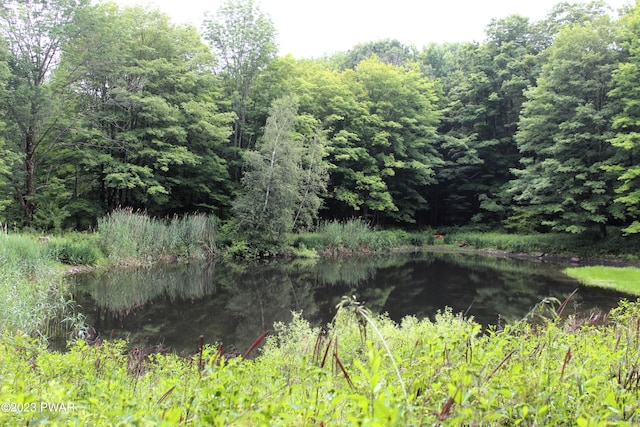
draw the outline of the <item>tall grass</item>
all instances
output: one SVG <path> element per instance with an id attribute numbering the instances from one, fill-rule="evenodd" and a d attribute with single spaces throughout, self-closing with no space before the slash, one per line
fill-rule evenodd
<path id="1" fill-rule="evenodd" d="M 331 253 L 344 252 L 361 252 L 386 250 L 396 247 L 410 245 L 422 245 L 426 238 L 421 234 L 411 234 L 402 230 L 376 230 L 363 220 L 356 219 L 345 221 L 328 221 L 321 224 L 315 232 L 297 235 L 293 243 L 294 246 L 310 248 L 319 251 Z"/>
<path id="2" fill-rule="evenodd" d="M 370 226 L 366 222 L 359 220 L 350 220 L 345 222 L 331 221 L 323 223 L 319 230 L 325 241 L 324 246 L 330 248 L 356 250 L 365 246 L 370 237 L 372 231 Z"/>
<path id="3" fill-rule="evenodd" d="M 115 211 L 98 221 L 98 232 L 100 236 L 100 244 L 109 261 L 116 264 L 137 263 L 150 263 L 166 256 L 175 256 L 196 257 L 214 253 L 216 249 L 217 218 L 202 214 L 196 214 L 164 220 L 150 217 L 146 214 L 128 209 Z"/>
<path id="4" fill-rule="evenodd" d="M 0 331 L 8 331 L 14 333 L 24 333 L 46 339 L 52 335 L 65 335 L 74 327 L 78 319 L 73 310 L 73 304 L 66 298 L 65 284 L 57 271 L 57 265 L 51 257 L 50 249 L 47 244 L 40 243 L 34 236 L 0 234 L 0 302 Z"/>
<path id="5" fill-rule="evenodd" d="M 10 271 L 22 277 L 37 278 L 46 274 L 52 269 L 52 261 L 46 245 L 40 243 L 37 238 L 28 235 L 0 234 L 0 265 L 3 271 Z"/>

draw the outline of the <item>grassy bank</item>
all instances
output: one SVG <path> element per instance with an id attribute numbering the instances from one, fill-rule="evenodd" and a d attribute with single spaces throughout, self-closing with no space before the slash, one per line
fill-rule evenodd
<path id="1" fill-rule="evenodd" d="M 589 266 L 585 267 L 580 267 L 568 268 L 564 270 L 566 274 L 578 280 L 582 283 L 589 286 L 594 286 L 613 289 L 633 295 L 640 296 L 640 268 L 630 267 L 622 268 L 599 266 Z"/>
<path id="2" fill-rule="evenodd" d="M 0 339 L 0 374 L 3 378 L 0 400 L 10 405 L 0 413 L 0 422 L 6 425 L 30 425 L 45 422 L 63 425 L 185 425 L 252 426 L 256 425 L 309 426 L 539 425 L 618 426 L 640 424 L 640 379 L 636 365 L 640 355 L 637 327 L 640 322 L 640 303 L 624 303 L 601 325 L 575 319 L 547 321 L 537 316 L 538 324 L 520 323 L 484 335 L 479 325 L 446 311 L 432 320 L 405 319 L 398 325 L 383 317 L 374 317 L 357 304 L 345 305 L 324 334 L 298 317 L 289 325 L 278 325 L 257 359 L 225 358 L 216 347 L 205 346 L 188 360 L 170 354 L 149 356 L 137 348 L 127 352 L 122 342 L 90 346 L 79 340 L 64 354 L 47 352 L 37 343 L 21 336 L 3 335 Z"/>
<path id="3" fill-rule="evenodd" d="M 415 247 L 460 248 L 502 251 L 515 254 L 522 253 L 540 255 L 577 256 L 583 258 L 605 258 L 627 261 L 636 261 L 640 259 L 640 240 L 624 235 L 620 230 L 611 228 L 607 237 L 602 238 L 596 233 L 585 233 L 578 236 L 564 233 L 531 234 L 525 235 L 494 231 L 482 231 L 472 228 L 455 228 L 427 229 L 419 231 L 408 231 L 395 229 L 387 230 L 376 229 L 361 221 L 352 220 L 344 222 L 334 221 L 321 224 L 315 232 L 296 234 L 291 237 L 290 244 L 294 252 L 300 248 L 328 255 L 381 251 L 410 246 Z"/>

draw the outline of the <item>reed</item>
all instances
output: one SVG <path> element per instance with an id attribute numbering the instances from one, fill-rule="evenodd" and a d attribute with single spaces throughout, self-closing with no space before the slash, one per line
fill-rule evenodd
<path id="1" fill-rule="evenodd" d="M 135 212 L 130 209 L 118 209 L 98 221 L 98 232 L 102 249 L 112 263 L 119 264 L 139 263 L 144 264 L 153 263 L 164 257 L 170 256 L 187 257 L 201 257 L 213 255 L 217 250 L 217 219 L 213 216 L 202 214 L 196 214 L 166 219 L 153 218 L 141 212 Z"/>
<path id="2" fill-rule="evenodd" d="M 354 384 L 349 374 L 344 365 L 340 359 L 338 353 L 338 339 L 336 338 L 334 342 L 334 348 L 333 355 L 336 367 L 339 367 L 347 382 L 351 389 L 354 390 L 355 388 Z"/>
<path id="3" fill-rule="evenodd" d="M 328 221 L 323 223 L 319 228 L 318 232 L 322 237 L 324 247 L 332 249 L 346 249 L 355 250 L 361 248 L 366 240 L 367 236 L 371 231 L 370 225 L 360 220 L 350 220 L 348 221 Z"/>
<path id="4" fill-rule="evenodd" d="M 360 219 L 352 219 L 347 221 L 329 221 L 321 223 L 314 232 L 297 234 L 293 237 L 291 245 L 296 248 L 313 250 L 333 254 L 348 252 L 371 252 L 388 250 L 402 246 L 420 246 L 429 241 L 429 236 L 424 233 L 410 233 L 403 230 L 376 230 L 365 221 Z"/>
<path id="5" fill-rule="evenodd" d="M 19 331 L 45 339 L 49 336 L 48 332 L 59 332 L 59 324 L 55 320 L 60 312 L 65 308 L 65 304 L 60 302 L 55 296 L 59 295 L 57 283 L 43 280 L 36 282 L 25 280 L 3 274 L 0 278 L 0 297 L 4 302 L 0 308 L 0 330 Z"/>
<path id="6" fill-rule="evenodd" d="M 266 331 L 257 338 L 252 344 L 245 352 L 242 356 L 243 359 L 245 359 L 263 342 L 271 332 L 272 331 Z"/>
<path id="7" fill-rule="evenodd" d="M 46 245 L 39 242 L 35 236 L 12 234 L 0 234 L 0 261 L 2 266 L 8 269 L 12 270 L 25 277 L 35 278 L 47 274 L 52 266 L 52 260 L 49 255 Z"/>

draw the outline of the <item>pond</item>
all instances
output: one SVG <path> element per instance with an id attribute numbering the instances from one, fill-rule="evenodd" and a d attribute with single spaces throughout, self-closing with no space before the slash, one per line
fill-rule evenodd
<path id="1" fill-rule="evenodd" d="M 415 252 L 361 257 L 307 260 L 273 260 L 249 263 L 212 262 L 168 265 L 136 270 L 111 270 L 75 276 L 73 295 L 87 321 L 101 336 L 127 339 L 131 345 L 166 347 L 182 355 L 195 354 L 201 334 L 206 343 L 222 343 L 225 348 L 243 352 L 264 332 L 273 328 L 274 322 L 289 322 L 293 311 L 299 312 L 314 325 L 323 325 L 331 320 L 342 297 L 354 295 L 375 313 L 386 313 L 397 322 L 407 315 L 432 318 L 438 311 L 450 307 L 457 313 L 465 312 L 484 325 L 521 319 L 544 297 L 555 297 L 562 301 L 578 288 L 566 312 L 611 309 L 626 295 L 604 289 L 584 287 L 562 273 L 562 265 L 534 261 L 456 253 Z"/>

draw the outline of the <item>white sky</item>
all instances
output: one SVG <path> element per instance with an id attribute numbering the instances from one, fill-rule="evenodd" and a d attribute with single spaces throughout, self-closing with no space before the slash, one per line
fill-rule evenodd
<path id="1" fill-rule="evenodd" d="M 291 52 L 296 58 L 320 56 L 350 49 L 357 43 L 374 41 L 387 38 L 397 39 L 406 44 L 412 44 L 419 48 L 431 43 L 477 41 L 483 41 L 485 28 L 494 17 L 498 19 L 514 14 L 520 14 L 534 21 L 544 18 L 551 8 L 562 0 L 336 0 L 257 0 L 260 9 L 270 15 L 278 32 L 278 41 L 281 56 Z M 205 12 L 215 13 L 223 0 L 114 0 L 120 4 L 134 4 L 151 5 L 170 15 L 175 23 L 192 23 L 199 28 Z M 635 0 L 607 0 L 608 4 L 615 10 Z"/>

